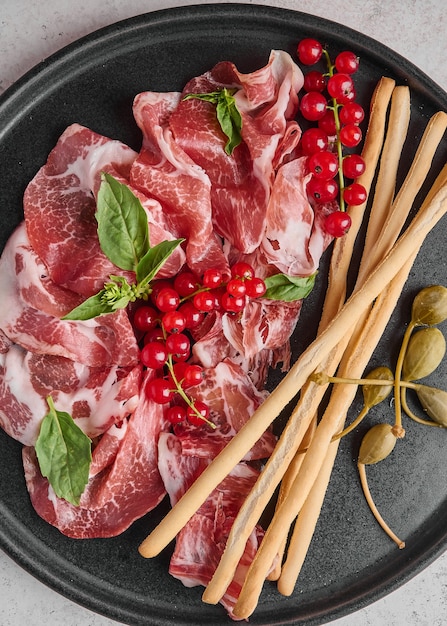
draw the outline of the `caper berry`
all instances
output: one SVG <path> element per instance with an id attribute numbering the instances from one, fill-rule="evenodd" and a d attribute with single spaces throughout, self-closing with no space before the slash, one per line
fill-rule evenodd
<path id="1" fill-rule="evenodd" d="M 371 385 L 365 384 L 362 386 L 362 390 L 364 399 L 364 403 L 369 409 L 386 399 L 393 389 L 393 380 L 394 378 L 393 373 L 389 367 L 381 366 L 374 369 L 367 374 L 366 378 L 390 381 L 390 384 L 378 385 Z"/>
<path id="2" fill-rule="evenodd" d="M 447 428 L 447 392 L 443 390 L 425 385 L 418 385 L 416 392 L 423 408 L 433 421 Z"/>
<path id="3" fill-rule="evenodd" d="M 396 442 L 396 438 L 392 431 L 393 426 L 387 423 L 380 423 L 372 427 L 364 436 L 360 448 L 358 462 L 364 465 L 368 465 L 377 463 L 386 458 L 393 450 Z"/>
<path id="4" fill-rule="evenodd" d="M 412 309 L 412 322 L 416 325 L 436 325 L 447 319 L 447 288 L 441 285 L 434 285 L 422 289 L 416 296 L 413 302 Z"/>
<path id="5" fill-rule="evenodd" d="M 428 327 L 415 332 L 411 337 L 405 354 L 402 371 L 403 380 L 417 380 L 425 377 L 434 372 L 441 362 L 445 354 L 446 348 L 446 341 L 441 331 L 435 327 Z"/>

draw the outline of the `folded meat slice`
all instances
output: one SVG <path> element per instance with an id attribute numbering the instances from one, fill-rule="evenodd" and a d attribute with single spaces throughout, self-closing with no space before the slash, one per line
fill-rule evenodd
<path id="1" fill-rule="evenodd" d="M 75 506 L 56 496 L 48 481 L 41 475 L 33 446 L 23 448 L 23 458 L 26 482 L 34 508 L 42 518 L 60 530 L 66 536 L 79 539 L 112 537 L 124 532 L 133 522 L 157 506 L 166 494 L 165 488 L 158 469 L 158 440 L 161 432 L 168 427 L 163 415 L 163 409 L 143 396 L 137 407 L 128 420 L 123 420 L 121 424 L 111 426 L 94 449 L 89 481 L 81 498 L 79 506 Z"/>
<path id="2" fill-rule="evenodd" d="M 206 73 L 189 81 L 182 94 L 214 92 L 225 87 L 236 92 L 234 96 L 242 119 L 242 142 L 229 156 L 225 151 L 226 138 L 222 131 L 216 118 L 216 105 L 196 99 L 180 100 L 169 119 L 169 128 L 172 132 L 176 143 L 198 165 L 206 172 L 211 184 L 211 199 L 214 227 L 219 234 L 227 239 L 239 250 L 248 253 L 257 248 L 264 234 L 267 207 L 277 166 L 297 147 L 301 131 L 294 119 L 299 101 L 297 95 L 302 85 L 303 75 L 288 53 L 273 50 L 267 64 L 253 73 L 241 73 L 232 62 L 222 62 Z"/>
<path id="3" fill-rule="evenodd" d="M 214 458 L 245 424 L 267 396 L 267 392 L 258 390 L 242 367 L 231 359 L 226 358 L 214 367 L 205 369 L 203 382 L 187 391 L 192 398 L 205 402 L 209 409 L 209 418 L 217 428 L 213 431 L 205 425 L 201 428 L 189 426 L 185 424 L 176 425 L 173 430 L 181 441 L 184 453 L 195 457 Z M 268 429 L 248 453 L 244 460 L 258 460 L 268 458 L 271 454 L 276 443 L 276 438 Z"/>
<path id="4" fill-rule="evenodd" d="M 311 206 L 306 196 L 306 186 L 310 176 L 307 172 L 306 165 L 307 157 L 301 157 L 284 164 L 279 169 L 273 187 L 267 210 L 266 223 L 266 230 L 260 248 L 267 262 L 271 264 L 281 272 L 292 276 L 308 276 L 317 270 L 321 256 L 329 244 L 332 238 L 326 233 L 324 226 L 324 220 L 334 207 L 329 205 L 321 205 Z"/>
<path id="5" fill-rule="evenodd" d="M 48 269 L 49 275 L 54 282 L 88 297 L 103 287 L 105 279 L 111 274 L 118 274 L 117 269 L 105 256 L 100 249 L 97 233 L 95 194 L 99 186 L 101 171 L 116 172 L 127 179 L 130 167 L 137 154 L 132 149 L 118 141 L 109 139 L 78 124 L 73 124 L 66 129 L 49 155 L 46 163 L 37 173 L 26 189 L 24 195 L 24 214 L 31 245 Z"/>
<path id="6" fill-rule="evenodd" d="M 11 344 L 0 353 L 0 425 L 10 436 L 26 445 L 34 445 L 37 438 L 42 420 L 49 410 L 46 398 L 51 395 L 58 410 L 68 412 L 84 432 L 92 438 L 101 434 L 113 424 L 120 422 L 136 408 L 140 391 L 141 365 L 125 368 L 114 365 L 106 368 L 91 368 L 62 357 L 47 355 L 37 355 L 27 351 L 16 344 Z"/>
<path id="7" fill-rule="evenodd" d="M 205 171 L 194 163 L 181 147 L 176 143 L 168 124 L 169 116 L 178 104 L 180 94 L 175 92 L 162 94 L 146 92 L 136 96 L 134 103 L 134 113 L 135 119 L 143 134 L 143 145 L 139 155 L 133 164 L 130 175 L 131 185 L 148 196 L 156 199 L 161 205 L 170 228 L 177 236 L 186 238 L 186 256 L 189 267 L 199 275 L 209 267 L 216 267 L 226 272 L 228 268 L 221 246 L 213 230 L 210 197 L 210 181 Z"/>
<path id="8" fill-rule="evenodd" d="M 239 463 L 210 495 L 177 536 L 175 549 L 170 561 L 169 572 L 187 587 L 199 585 L 206 586 L 211 579 L 223 553 L 230 530 L 242 504 L 253 486 L 259 474 L 257 470 L 245 463 Z M 159 442 L 159 455 L 160 471 L 173 506 L 187 489 L 207 466 L 210 460 L 189 455 L 183 446 L 184 441 L 169 433 L 162 433 Z M 220 602 L 226 609 L 230 617 L 236 619 L 232 613 L 232 609 L 239 595 L 243 581 L 263 536 L 263 530 L 258 525 L 251 534 L 232 581 Z"/>
<path id="9" fill-rule="evenodd" d="M 104 367 L 113 365 L 132 366 L 139 361 L 139 353 L 134 334 L 126 312 L 122 310 L 112 314 L 85 321 L 63 321 L 59 318 L 80 302 L 79 296 L 67 289 L 60 287 L 52 281 L 43 263 L 31 247 L 27 235 L 25 224 L 23 222 L 9 239 L 0 259 L 0 287 L 4 304 L 0 311 L 0 328 L 12 341 L 33 352 L 64 357 L 91 367 Z"/>

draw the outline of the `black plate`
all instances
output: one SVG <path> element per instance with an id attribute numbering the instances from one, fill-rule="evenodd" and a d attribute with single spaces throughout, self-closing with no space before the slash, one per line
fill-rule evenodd
<path id="1" fill-rule="evenodd" d="M 360 101 L 366 104 L 379 77 L 386 74 L 411 87 L 413 118 L 403 161 L 409 163 L 428 119 L 436 110 L 447 110 L 447 95 L 417 68 L 381 44 L 343 26 L 302 13 L 262 6 L 226 4 L 180 8 L 147 14 L 115 24 L 78 41 L 36 67 L 4 94 L 0 101 L 0 202 L 2 247 L 22 216 L 21 200 L 24 189 L 67 125 L 77 122 L 138 148 L 141 138 L 132 118 L 131 105 L 134 95 L 143 90 L 180 90 L 189 78 L 204 71 L 220 60 L 232 60 L 245 72 L 264 65 L 272 48 L 281 48 L 294 54 L 298 39 L 312 35 L 329 46 L 332 54 L 349 47 L 361 56 L 361 70 L 357 78 Z M 375 524 L 360 492 L 354 461 L 361 431 L 342 442 L 323 511 L 309 555 L 293 597 L 280 597 L 273 584 L 267 584 L 250 624 L 320 624 L 358 609 L 399 586 L 435 559 L 447 546 L 447 466 L 444 461 L 445 433 L 412 424 L 407 424 L 407 438 L 387 461 L 368 473 L 379 508 L 394 529 L 407 541 L 407 549 L 399 551 Z M 128 624 L 231 624 L 222 608 L 201 604 L 201 588 L 188 590 L 168 575 L 169 548 L 158 558 L 146 561 L 139 556 L 136 547 L 163 514 L 163 507 L 138 522 L 116 539 L 79 541 L 66 538 L 35 515 L 27 496 L 21 462 L 20 445 L 0 432 L 0 545 L 23 567 L 58 592 L 92 610 Z M 446 283 L 447 273 L 444 255 L 446 240 L 444 219 L 424 246 L 408 282 L 399 308 L 374 359 L 388 364 L 397 349 L 398 340 L 413 294 L 428 282 Z M 318 287 L 306 305 L 294 347 L 295 355 L 312 338 L 324 289 L 324 269 Z M 435 160 L 435 171 L 445 161 L 446 145 L 444 140 Z"/>

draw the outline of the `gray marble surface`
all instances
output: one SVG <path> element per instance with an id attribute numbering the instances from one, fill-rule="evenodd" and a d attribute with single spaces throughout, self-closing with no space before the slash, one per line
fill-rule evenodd
<path id="1" fill-rule="evenodd" d="M 72 41 L 101 27 L 121 19 L 158 9 L 191 4 L 199 4 L 201 0 L 173 2 L 162 0 L 50 0 L 1 0 L 0 7 L 0 94 L 35 64 Z M 341 22 L 380 41 L 410 60 L 447 90 L 447 72 L 445 36 L 447 29 L 447 13 L 444 0 L 403 0 L 399 2 L 389 2 L 385 0 L 333 0 L 329 3 L 318 0 L 272 0 L 268 2 L 258 0 L 256 4 L 261 4 L 298 10 Z M 117 623 L 88 611 L 50 590 L 19 567 L 0 550 L 0 626 L 38 625 L 59 626 L 62 622 L 67 626 L 112 626 Z M 349 616 L 332 622 L 333 626 L 440 626 L 447 623 L 447 553 L 399 589 L 373 604 Z"/>

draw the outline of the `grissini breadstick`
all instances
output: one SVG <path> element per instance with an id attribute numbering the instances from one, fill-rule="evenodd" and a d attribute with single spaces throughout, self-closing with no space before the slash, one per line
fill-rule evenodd
<path id="1" fill-rule="evenodd" d="M 404 140 L 410 115 L 409 91 L 407 87 L 394 87 L 394 81 L 383 76 L 376 86 L 371 102 L 369 121 L 362 154 L 366 165 L 365 173 L 357 181 L 364 185 L 369 195 L 379 159 L 387 164 L 387 173 L 381 176 L 382 166 L 376 184 L 380 186 L 383 205 L 390 205 L 395 186 L 389 173 L 397 170 L 397 165 L 387 156 L 390 152 L 398 160 Z M 354 208 L 351 227 L 346 236 L 334 242 L 329 271 L 329 282 L 318 331 L 319 334 L 337 313 L 345 300 L 347 287 L 347 274 L 350 268 L 355 241 L 364 218 L 366 203 Z M 303 460 L 303 455 L 299 452 L 297 456 L 290 464 L 282 480 L 278 498 L 278 505 L 280 504 L 297 474 Z M 270 581 L 278 578 L 286 541 L 285 537 L 279 551 L 274 570 L 269 575 Z M 326 371 L 333 371 L 338 364 L 337 354 L 331 353 L 325 363 L 319 365 Z M 371 226 L 377 219 L 377 210 L 373 207 L 369 223 L 368 232 Z M 388 129 L 384 143 L 385 130 L 387 123 L 387 111 L 391 99 Z M 304 442 L 299 447 L 308 447 Z M 306 385 L 302 393 L 308 392 Z M 384 217 L 379 220 L 383 223 Z"/>
<path id="2" fill-rule="evenodd" d="M 352 321 L 358 317 L 382 291 L 385 284 L 395 275 L 411 256 L 414 250 L 419 248 L 425 237 L 441 218 L 447 209 L 447 187 L 443 187 L 436 195 L 426 211 L 417 215 L 399 241 L 366 280 L 363 287 L 353 294 L 322 334 L 306 349 L 274 391 L 257 410 L 248 422 L 204 471 L 184 495 L 140 546 L 140 553 L 146 557 L 155 556 L 170 543 L 212 491 L 252 447 L 279 413 L 298 392 L 317 365 L 322 362 L 344 336 Z"/>
<path id="3" fill-rule="evenodd" d="M 329 481 L 337 451 L 339 440 L 329 443 L 328 449 L 315 482 L 298 516 L 292 536 L 287 555 L 278 583 L 278 591 L 284 595 L 290 595 L 293 591 L 298 576 L 306 555 L 321 508 Z M 344 368 L 340 372 L 340 376 L 347 375 L 354 377 L 363 373 L 398 301 L 416 256 L 416 252 L 409 260 L 398 274 L 379 296 L 357 340 L 357 344 L 351 353 Z M 334 391 L 326 411 L 322 419 L 329 419 L 333 416 L 335 426 L 334 433 L 342 429 L 347 412 L 356 394 L 356 384 L 337 387 Z"/>
<path id="4" fill-rule="evenodd" d="M 281 542 L 283 528 L 290 526 L 303 505 L 317 476 L 332 437 L 335 433 L 333 420 L 321 420 L 297 478 L 294 482 L 287 498 L 279 508 L 267 530 L 260 547 L 249 569 L 238 600 L 234 608 L 234 613 L 237 617 L 246 618 L 254 611 L 265 579 L 271 567 Z M 433 199 L 426 211 L 419 211 L 408 228 L 389 253 L 370 275 L 362 287 L 350 297 L 330 326 L 315 340 L 314 344 L 326 336 L 330 336 L 332 328 L 338 324 L 339 320 L 345 318 L 346 310 L 351 314 L 352 303 L 356 303 L 359 298 L 363 300 L 363 294 L 371 293 L 370 288 L 378 280 L 376 286 L 378 290 L 373 299 L 377 297 L 386 285 L 402 268 L 419 248 L 430 231 L 447 211 L 447 186 L 443 186 Z M 362 313 L 369 303 L 365 306 L 355 307 L 355 314 Z M 347 387 L 343 385 L 334 390 L 333 394 L 342 392 Z M 387 273 L 393 266 L 391 274 Z M 350 315 L 349 319 L 355 319 Z M 310 454 L 311 449 L 315 452 Z"/>
<path id="5" fill-rule="evenodd" d="M 278 583 L 278 590 L 285 595 L 291 594 L 295 585 L 307 552 L 321 508 L 330 477 L 337 449 L 333 442 L 330 446 L 321 470 L 298 517 L 290 543 L 287 558 L 283 566 L 280 579 Z M 370 315 L 370 319 L 364 327 L 369 334 L 370 323 L 379 316 L 386 320 L 389 312 L 383 310 L 393 308 L 393 302 L 390 298 L 396 299 L 401 292 L 413 261 L 410 259 L 407 264 L 378 298 Z M 447 165 L 445 165 L 428 193 L 423 205 L 423 209 L 429 203 L 440 188 L 447 183 Z M 351 366 L 349 362 L 346 366 L 342 367 L 340 374 L 351 374 Z M 343 417 L 347 408 L 339 407 L 337 409 Z M 343 424 L 339 423 L 342 429 Z"/>
<path id="6" fill-rule="evenodd" d="M 325 328 L 344 302 L 346 295 L 346 278 L 351 261 L 354 242 L 362 222 L 366 206 L 366 202 L 354 208 L 356 209 L 349 213 L 353 223 L 346 236 L 338 239 L 334 243 L 328 277 L 328 288 L 320 321 L 319 329 Z M 363 148 L 362 155 L 367 166 L 364 173 L 356 180 L 369 192 L 371 188 L 375 174 L 384 139 L 386 124 L 387 112 L 395 84 L 395 81 L 387 77 L 382 77 L 377 84 L 371 100 L 369 120 Z"/>
<path id="7" fill-rule="evenodd" d="M 371 251 L 375 246 L 391 209 L 394 198 L 399 163 L 402 151 L 407 135 L 411 112 L 410 93 L 408 86 L 397 86 L 393 91 L 389 115 L 388 128 L 383 146 L 375 188 L 368 225 L 363 248 L 361 266 L 370 258 Z"/>
<path id="8" fill-rule="evenodd" d="M 405 217 L 408 213 L 408 207 L 412 205 L 416 194 L 420 189 L 430 169 L 433 158 L 447 127 L 447 113 L 440 111 L 433 115 L 427 125 L 409 171 L 393 203 L 393 208 L 389 213 L 379 238 L 374 244 L 368 261 L 369 267 L 374 267 L 393 244 L 395 233 L 400 231 L 405 223 Z M 360 267 L 359 272 L 360 282 L 369 271 Z"/>

